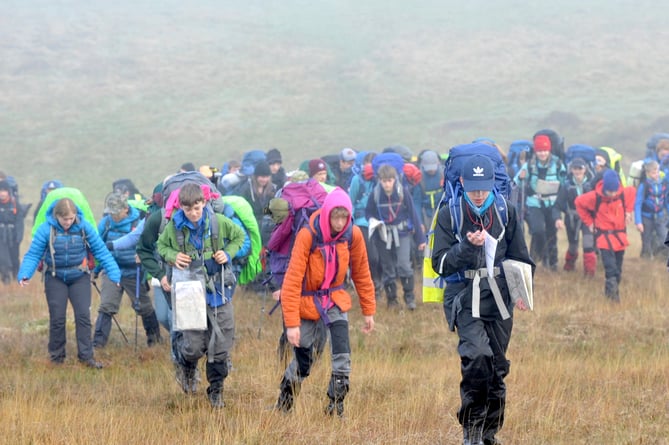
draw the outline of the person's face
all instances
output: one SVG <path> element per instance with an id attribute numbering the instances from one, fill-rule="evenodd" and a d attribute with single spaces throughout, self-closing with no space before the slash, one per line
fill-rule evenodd
<path id="1" fill-rule="evenodd" d="M 575 167 L 571 169 L 571 171 L 572 175 L 575 180 L 579 182 L 583 180 L 585 176 L 586 169 L 581 167 Z"/>
<path id="2" fill-rule="evenodd" d="M 608 197 L 615 197 L 617 193 L 617 191 L 610 191 L 606 190 L 608 191 L 604 191 L 604 195 Z"/>
<path id="3" fill-rule="evenodd" d="M 669 155 L 669 150 L 667 149 L 662 149 L 657 152 L 658 158 L 658 160 L 662 161 L 665 157 Z"/>
<path id="4" fill-rule="evenodd" d="M 229 173 L 235 173 L 239 171 L 240 169 L 240 167 L 229 167 Z"/>
<path id="5" fill-rule="evenodd" d="M 56 216 L 58 222 L 62 228 L 66 231 L 73 225 L 76 218 L 76 214 L 72 213 L 69 214 L 64 216 L 60 215 Z"/>
<path id="6" fill-rule="evenodd" d="M 549 158 L 551 154 L 550 151 L 546 150 L 542 151 L 539 151 L 535 152 L 538 160 L 543 163 L 547 161 Z"/>
<path id="7" fill-rule="evenodd" d="M 255 178 L 257 182 L 260 187 L 264 187 L 270 182 L 271 178 L 271 176 L 259 176 Z"/>
<path id="8" fill-rule="evenodd" d="M 270 170 L 270 171 L 272 174 L 276 174 L 279 170 L 281 167 L 282 163 L 280 162 L 274 162 L 269 164 Z"/>
<path id="9" fill-rule="evenodd" d="M 0 191 L 0 201 L 6 201 L 9 199 L 10 195 L 8 190 L 3 189 L 1 190 Z"/>
<path id="10" fill-rule="evenodd" d="M 474 191 L 466 192 L 469 199 L 476 207 L 481 207 L 488 197 L 491 191 L 483 190 L 476 190 Z"/>
<path id="11" fill-rule="evenodd" d="M 182 209 L 186 217 L 191 223 L 196 224 L 199 222 L 202 216 L 204 207 L 204 202 L 200 201 L 190 206 L 182 206 Z"/>
<path id="12" fill-rule="evenodd" d="M 649 178 L 654 181 L 658 181 L 659 179 L 659 168 L 655 168 L 647 172 L 646 175 Z"/>
<path id="13" fill-rule="evenodd" d="M 600 156 L 596 156 L 595 159 L 595 168 L 597 172 L 599 172 L 605 169 L 606 165 L 606 159 Z"/>
<path id="14" fill-rule="evenodd" d="M 327 177 L 327 171 L 324 170 L 324 171 L 317 172 L 313 177 L 317 182 L 323 183 L 326 181 Z"/>
<path id="15" fill-rule="evenodd" d="M 340 160 L 340 170 L 344 172 L 349 171 L 353 166 L 355 161 L 354 160 L 348 161 Z"/>
<path id="16" fill-rule="evenodd" d="M 389 195 L 391 194 L 394 188 L 395 183 L 396 179 L 393 177 L 389 178 L 384 178 L 380 179 L 381 185 L 385 193 Z"/>
<path id="17" fill-rule="evenodd" d="M 337 211 L 337 212 L 333 211 L 330 215 L 330 225 L 331 233 L 338 233 L 342 231 L 345 227 L 348 221 L 349 216 L 348 212 Z"/>
<path id="18" fill-rule="evenodd" d="M 126 207 L 116 213 L 111 214 L 111 217 L 114 222 L 118 222 L 122 220 L 127 217 L 129 212 L 129 209 L 130 208 Z"/>

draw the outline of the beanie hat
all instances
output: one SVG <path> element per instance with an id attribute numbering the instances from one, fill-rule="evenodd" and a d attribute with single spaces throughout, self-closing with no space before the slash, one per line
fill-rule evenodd
<path id="1" fill-rule="evenodd" d="M 575 157 L 569 164 L 569 168 L 575 169 L 573 168 L 580 169 L 586 168 L 586 162 L 583 158 L 579 157 Z"/>
<path id="2" fill-rule="evenodd" d="M 282 156 L 279 150 L 275 148 L 273 148 L 268 151 L 266 156 L 266 160 L 268 164 L 278 163 L 282 163 Z"/>
<path id="3" fill-rule="evenodd" d="M 546 135 L 541 134 L 543 135 L 539 135 L 535 136 L 534 141 L 534 151 L 537 152 L 547 151 L 551 151 L 551 143 L 550 138 Z"/>
<path id="4" fill-rule="evenodd" d="M 256 164 L 253 175 L 257 177 L 266 176 L 271 176 L 271 173 L 269 165 L 266 161 L 261 161 Z"/>
<path id="5" fill-rule="evenodd" d="M 426 150 L 421 156 L 421 160 L 420 165 L 423 170 L 428 171 L 435 171 L 438 169 L 440 162 L 438 154 L 434 151 L 430 150 Z"/>
<path id="6" fill-rule="evenodd" d="M 603 174 L 602 178 L 603 188 L 603 192 L 617 192 L 620 186 L 620 181 L 617 173 L 611 169 L 607 169 Z"/>
<path id="7" fill-rule="evenodd" d="M 319 172 L 323 171 L 327 171 L 327 169 L 326 165 L 324 161 L 320 159 L 311 159 L 313 160 L 309 161 L 308 167 L 309 171 L 309 177 L 312 177 Z"/>
<path id="8" fill-rule="evenodd" d="M 349 148 L 344 148 L 340 153 L 340 158 L 341 160 L 346 162 L 355 161 L 356 157 L 356 153 L 353 149 Z"/>
<path id="9" fill-rule="evenodd" d="M 268 207 L 271 215 L 271 219 L 277 224 L 281 224 L 288 216 L 289 212 L 289 205 L 288 201 L 282 198 L 278 197 L 277 198 L 273 198 L 269 201 L 269 205 Z"/>
<path id="10" fill-rule="evenodd" d="M 4 180 L 0 180 L 0 190 L 2 190 L 11 191 L 11 187 L 8 181 Z"/>

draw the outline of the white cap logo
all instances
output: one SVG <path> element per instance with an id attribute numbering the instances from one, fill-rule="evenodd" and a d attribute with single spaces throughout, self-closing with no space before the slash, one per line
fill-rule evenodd
<path id="1" fill-rule="evenodd" d="M 483 177 L 484 175 L 484 168 L 479 166 L 473 168 L 473 177 Z"/>

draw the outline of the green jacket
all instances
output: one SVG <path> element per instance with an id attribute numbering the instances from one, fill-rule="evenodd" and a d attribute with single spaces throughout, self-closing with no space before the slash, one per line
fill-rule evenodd
<path id="1" fill-rule="evenodd" d="M 224 250 L 230 259 L 234 257 L 244 242 L 245 236 L 243 230 L 228 218 L 219 214 L 212 214 L 218 219 L 218 250 Z M 177 230 L 173 218 L 166 226 L 164 230 L 158 239 L 157 244 L 159 254 L 170 264 L 175 264 L 177 253 L 182 250 L 177 240 Z M 209 218 L 205 219 L 205 234 L 203 254 L 203 260 L 211 259 L 213 253 L 211 239 L 208 235 L 210 223 Z M 186 227 L 182 227 L 182 231 L 184 235 L 184 243 L 185 253 L 194 256 L 198 253 L 189 241 L 190 237 L 190 230 Z"/>

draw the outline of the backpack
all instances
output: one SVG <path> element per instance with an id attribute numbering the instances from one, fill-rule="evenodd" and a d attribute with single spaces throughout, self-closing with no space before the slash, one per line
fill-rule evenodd
<path id="1" fill-rule="evenodd" d="M 77 206 L 81 211 L 85 219 L 97 230 L 97 224 L 94 215 L 88 202 L 82 192 L 78 189 L 71 187 L 62 187 L 53 190 L 47 194 L 41 207 L 35 218 L 31 236 L 34 236 L 39 226 L 46 221 L 46 212 L 52 203 L 61 199 L 62 198 L 70 198 Z"/>
<path id="2" fill-rule="evenodd" d="M 658 143 L 663 139 L 669 139 L 669 133 L 664 133 L 660 132 L 652 135 L 649 139 L 646 144 L 646 158 L 656 159 L 657 155 L 656 149 Z"/>
<path id="3" fill-rule="evenodd" d="M 280 191 L 278 195 L 288 203 L 288 215 L 281 223 L 277 224 L 273 231 L 267 246 L 269 254 L 269 269 L 275 284 L 281 286 L 289 261 L 296 234 L 303 227 L 307 227 L 311 216 L 316 210 L 320 209 L 327 195 L 325 190 L 314 178 L 303 182 L 288 183 Z"/>
<path id="4" fill-rule="evenodd" d="M 379 169 L 381 165 L 386 164 L 391 165 L 397 172 L 400 178 L 403 178 L 404 174 L 404 170 L 405 162 L 403 158 L 398 153 L 392 152 L 387 152 L 376 155 L 372 160 L 372 166 L 374 177 L 377 177 Z"/>
<path id="5" fill-rule="evenodd" d="M 548 137 L 551 143 L 551 153 L 556 156 L 563 162 L 565 158 L 564 138 L 555 131 L 551 129 L 543 129 L 536 132 L 533 136 L 533 142 L 535 141 L 536 137 L 540 135 L 544 135 Z"/>
<path id="6" fill-rule="evenodd" d="M 240 262 L 244 264 L 240 273 L 238 282 L 243 285 L 252 282 L 257 275 L 262 271 L 262 264 L 260 260 L 260 254 L 262 249 L 262 245 L 259 227 L 251 206 L 244 198 L 237 196 L 224 196 L 220 198 L 234 211 L 234 215 L 239 219 L 249 235 L 251 242 L 251 252 L 245 259 Z M 235 258 L 236 262 L 240 259 Z"/>
<path id="7" fill-rule="evenodd" d="M 522 166 L 530 157 L 532 153 L 533 143 L 528 140 L 515 140 L 510 145 L 507 157 L 507 165 L 509 176 L 512 177 L 519 171 Z"/>
<path id="8" fill-rule="evenodd" d="M 598 147 L 608 155 L 609 163 L 609 167 L 615 171 L 618 175 L 620 179 L 622 185 L 624 188 L 627 184 L 627 179 L 622 169 L 621 160 L 622 162 L 622 155 L 614 149 L 606 146 Z"/>
<path id="9" fill-rule="evenodd" d="M 573 144 L 568 147 L 566 152 L 564 160 L 568 167 L 572 160 L 576 158 L 580 158 L 584 160 L 591 171 L 594 171 L 595 163 L 595 149 L 591 146 L 583 144 Z"/>
<path id="10" fill-rule="evenodd" d="M 498 149 L 488 144 L 479 142 L 455 146 L 450 149 L 445 165 L 444 191 L 438 208 L 434 215 L 428 235 L 423 270 L 423 302 L 443 302 L 443 289 L 448 281 L 459 281 L 461 276 L 442 278 L 432 269 L 431 260 L 431 252 L 434 241 L 434 231 L 439 212 L 442 207 L 448 206 L 451 220 L 451 226 L 457 241 L 462 241 L 461 231 L 464 219 L 461 201 L 463 190 L 460 180 L 463 166 L 472 155 L 478 154 L 483 155 L 492 160 L 495 167 L 495 187 L 493 191 L 495 195 L 494 210 L 503 227 L 507 226 L 509 220 L 507 200 L 511 193 L 511 180 L 508 175 L 504 161 Z"/>

